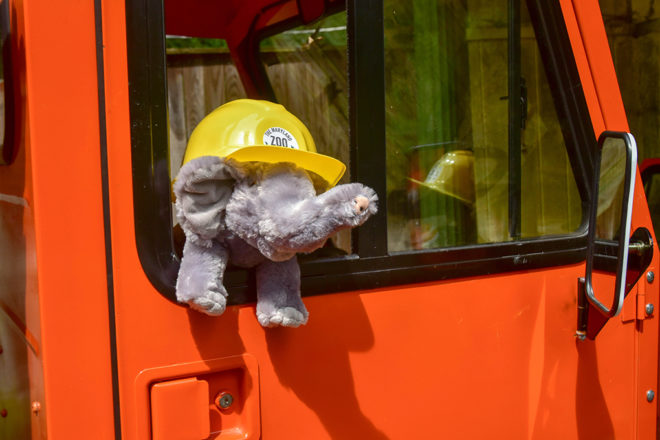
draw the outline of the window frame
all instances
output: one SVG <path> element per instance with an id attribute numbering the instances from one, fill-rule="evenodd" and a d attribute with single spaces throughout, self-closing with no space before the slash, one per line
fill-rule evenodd
<path id="1" fill-rule="evenodd" d="M 383 0 L 347 0 L 347 17 L 351 177 L 371 187 L 380 195 L 379 213 L 351 233 L 354 254 L 343 257 L 301 261 L 301 289 L 304 296 L 432 281 L 572 264 L 586 260 L 586 212 L 591 199 L 589 185 L 594 167 L 593 162 L 596 140 L 559 3 L 530 0 L 528 6 L 569 157 L 582 203 L 582 222 L 576 233 L 546 236 L 503 242 L 403 252 L 388 252 L 387 223 L 385 132 L 385 92 L 383 10 Z M 170 300 L 175 301 L 175 286 L 180 260 L 175 251 L 172 233 L 170 188 L 164 14 L 163 0 L 126 0 L 127 47 L 136 246 L 144 272 L 157 290 Z M 228 270 L 223 282 L 229 293 L 229 305 L 256 301 L 254 271 Z"/>

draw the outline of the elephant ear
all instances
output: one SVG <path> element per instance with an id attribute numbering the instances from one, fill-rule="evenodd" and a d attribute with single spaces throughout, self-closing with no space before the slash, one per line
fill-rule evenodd
<path id="1" fill-rule="evenodd" d="M 206 247 L 212 246 L 212 240 L 226 229 L 225 220 L 225 208 L 231 196 L 236 180 L 242 178 L 242 173 L 228 162 L 216 156 L 202 156 L 188 162 L 182 166 L 177 176 L 173 189 L 176 199 L 176 210 L 179 223 L 186 234 L 187 239 Z"/>

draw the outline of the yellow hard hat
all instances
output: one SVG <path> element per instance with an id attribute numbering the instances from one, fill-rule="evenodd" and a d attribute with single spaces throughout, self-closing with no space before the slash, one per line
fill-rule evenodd
<path id="1" fill-rule="evenodd" d="M 455 198 L 470 205 L 475 204 L 474 165 L 474 157 L 472 152 L 468 150 L 455 150 L 445 154 L 433 165 L 424 182 L 411 178 L 410 180 L 422 186 Z"/>
<path id="2" fill-rule="evenodd" d="M 241 162 L 264 162 L 269 163 L 290 162 L 321 177 L 332 187 L 339 181 L 346 168 L 342 162 L 334 158 L 316 153 L 316 148 L 310 132 L 299 119 L 289 112 L 281 105 L 261 100 L 239 99 L 220 106 L 205 117 L 194 129 L 189 140 L 184 157 L 183 164 L 198 157 L 211 155 L 228 158 Z"/>

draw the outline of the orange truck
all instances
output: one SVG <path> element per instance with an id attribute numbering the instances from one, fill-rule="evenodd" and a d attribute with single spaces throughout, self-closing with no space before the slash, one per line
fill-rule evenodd
<path id="1" fill-rule="evenodd" d="M 0 439 L 524 439 L 657 439 L 658 347 L 658 248 L 597 0 L 522 1 L 346 0 L 154 0 L 37 2 L 3 0 L 0 4 L 3 71 L 2 156 L 0 176 Z M 254 273 L 230 268 L 224 279 L 230 302 L 223 316 L 210 317 L 176 302 L 174 294 L 182 241 L 173 213 L 171 188 L 191 129 L 209 111 L 223 103 L 243 96 L 281 102 L 310 128 L 319 152 L 340 159 L 349 168 L 342 182 L 358 181 L 376 189 L 380 212 L 353 232 L 337 234 L 321 251 L 300 256 L 302 297 L 310 313 L 309 323 L 298 328 L 262 328 L 255 317 Z"/>

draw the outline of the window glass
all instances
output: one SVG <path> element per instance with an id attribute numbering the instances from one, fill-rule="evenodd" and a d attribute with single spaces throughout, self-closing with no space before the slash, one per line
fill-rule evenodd
<path id="1" fill-rule="evenodd" d="M 624 1 L 610 1 L 600 0 L 599 3 L 618 80 L 618 84 L 625 109 L 630 131 L 635 137 L 638 151 L 638 159 L 640 163 L 646 159 L 660 157 L 660 110 L 660 58 L 659 54 L 660 44 L 660 8 L 656 8 L 654 2 Z"/>
<path id="2" fill-rule="evenodd" d="M 234 99 L 245 98 L 246 94 L 235 66 L 232 61 L 226 42 L 220 39 L 191 38 L 176 36 L 167 36 L 166 41 L 167 65 L 167 89 L 168 97 L 170 173 L 172 177 L 176 176 L 180 167 L 188 140 L 193 130 L 203 117 L 219 106 Z"/>
<path id="3" fill-rule="evenodd" d="M 323 19 L 311 25 L 297 27 L 263 40 L 260 45 L 261 57 L 278 102 L 299 118 L 311 132 L 318 152 L 337 158 L 347 165 L 347 171 L 342 179 L 342 183 L 350 181 L 347 63 L 346 13 L 342 12 Z"/>
<path id="4" fill-rule="evenodd" d="M 602 148 L 599 170 L 597 219 L 596 228 L 596 237 L 608 240 L 618 240 L 620 234 L 622 209 L 625 184 L 624 180 L 626 168 L 626 162 L 625 145 L 621 139 L 611 138 L 605 141 Z"/>
<path id="5" fill-rule="evenodd" d="M 264 39 L 260 43 L 260 56 L 277 101 L 298 117 L 311 132 L 318 152 L 337 158 L 346 164 L 347 170 L 339 183 L 350 182 L 350 164 L 348 106 L 346 13 L 342 12 L 324 18 L 310 25 L 295 27 Z M 175 176 L 181 165 L 188 138 L 201 119 L 217 107 L 231 100 L 247 97 L 226 42 L 221 39 L 196 38 L 168 35 L 166 39 L 168 95 L 170 175 Z M 320 254 L 351 253 L 351 231 L 340 231 Z"/>
<path id="6" fill-rule="evenodd" d="M 341 160 L 348 168 L 339 183 L 351 182 L 350 167 L 347 61 L 346 11 L 323 18 L 311 25 L 296 27 L 262 40 L 260 47 L 260 55 L 270 82 L 278 102 L 299 118 L 310 131 L 315 142 L 317 152 Z M 332 240 L 335 247 L 346 253 L 351 253 L 351 235 L 349 229 L 338 233 Z"/>
<path id="7" fill-rule="evenodd" d="M 471 0 L 386 0 L 384 4 L 387 164 L 388 250 L 399 251 L 496 242 L 576 231 L 582 220 L 581 202 L 568 160 L 563 138 L 532 27 L 523 1 L 520 13 L 520 52 L 516 59 L 509 59 L 509 46 L 508 1 L 491 2 Z M 509 120 L 509 82 L 514 79 L 520 82 L 519 132 L 510 141 Z M 509 168 L 510 154 L 519 154 L 520 169 L 512 178 Z M 509 212 L 511 202 L 519 204 L 519 219 L 513 221 Z M 512 63 L 519 63 L 520 78 L 509 78 Z M 510 181 L 517 182 L 521 198 L 510 195 Z M 511 221 L 519 222 L 519 233 L 512 233 Z M 510 145 L 520 138 L 519 145 Z"/>

